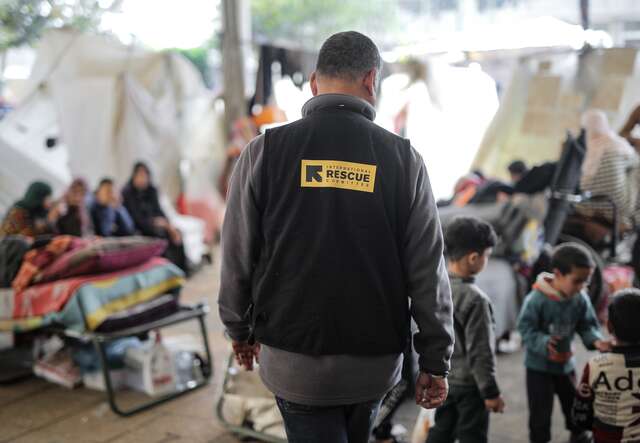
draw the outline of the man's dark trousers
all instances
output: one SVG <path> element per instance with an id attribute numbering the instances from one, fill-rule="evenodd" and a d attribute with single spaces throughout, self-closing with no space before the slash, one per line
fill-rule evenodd
<path id="1" fill-rule="evenodd" d="M 576 395 L 575 380 L 575 373 L 563 375 L 558 375 L 527 369 L 526 379 L 529 408 L 529 420 L 530 442 L 535 443 L 548 443 L 551 439 L 551 421 L 554 399 L 554 394 L 558 395 L 565 419 L 566 429 L 574 433 L 582 431 L 573 422 L 571 416 L 573 403 Z"/>
<path id="2" fill-rule="evenodd" d="M 309 406 L 287 401 L 276 397 L 277 404 L 283 417 L 289 443 L 367 443 L 380 405 L 380 400 L 366 402 L 357 404 L 341 406 Z"/>
<path id="3" fill-rule="evenodd" d="M 429 430 L 427 443 L 452 443 L 456 440 L 460 443 L 486 443 L 488 439 L 489 415 L 485 407 L 484 400 L 476 386 L 461 386 L 451 385 L 448 396 L 443 405 L 435 410 L 435 426 Z"/>

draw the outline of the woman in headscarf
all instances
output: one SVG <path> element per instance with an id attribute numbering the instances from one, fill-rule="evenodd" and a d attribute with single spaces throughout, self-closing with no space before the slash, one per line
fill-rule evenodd
<path id="1" fill-rule="evenodd" d="M 5 216 L 0 227 L 0 236 L 17 235 L 23 235 L 29 237 L 36 237 L 40 235 L 52 234 L 55 230 L 55 224 L 60 215 L 60 209 L 59 205 L 53 205 L 51 201 L 52 189 L 48 184 L 37 181 L 31 184 L 28 188 L 22 199 L 16 202 L 9 210 Z"/>
<path id="2" fill-rule="evenodd" d="M 583 192 L 589 192 L 594 196 L 605 196 L 615 203 L 622 228 L 633 227 L 634 217 L 638 203 L 638 187 L 640 183 L 640 157 L 627 141 L 611 130 L 606 115 L 600 110 L 589 110 L 583 114 L 582 125 L 586 131 L 586 154 L 582 169 L 580 187 Z M 611 205 L 603 202 L 587 202 L 577 206 L 577 211 L 582 215 L 612 223 L 613 213 Z"/>
<path id="3" fill-rule="evenodd" d="M 65 235 L 70 235 L 78 237 L 84 236 L 90 233 L 90 220 L 86 206 L 86 201 L 88 190 L 88 186 L 84 179 L 76 178 L 71 184 L 64 197 L 64 201 L 66 208 L 66 212 L 58 220 L 56 224 L 57 233 Z"/>
<path id="4" fill-rule="evenodd" d="M 131 178 L 122 191 L 123 204 L 131 216 L 138 232 L 146 236 L 168 239 L 169 245 L 164 256 L 187 273 L 187 261 L 182 242 L 181 232 L 170 223 L 160 206 L 157 189 L 152 183 L 150 169 L 144 162 L 137 162 L 134 167 Z"/>

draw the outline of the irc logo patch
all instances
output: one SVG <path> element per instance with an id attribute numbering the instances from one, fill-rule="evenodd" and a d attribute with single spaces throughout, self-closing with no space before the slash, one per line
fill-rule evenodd
<path id="1" fill-rule="evenodd" d="M 377 166 L 373 165 L 331 160 L 301 160 L 301 187 L 316 188 L 334 188 L 373 193 L 375 185 L 376 171 Z"/>

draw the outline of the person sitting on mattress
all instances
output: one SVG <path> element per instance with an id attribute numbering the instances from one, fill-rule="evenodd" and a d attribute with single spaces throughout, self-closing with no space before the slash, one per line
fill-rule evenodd
<path id="1" fill-rule="evenodd" d="M 12 235 L 23 235 L 29 237 L 36 237 L 42 235 L 53 234 L 55 231 L 55 225 L 61 214 L 61 205 L 53 203 L 51 199 L 52 191 L 51 186 L 43 182 L 37 181 L 30 184 L 22 199 L 14 203 L 5 216 L 0 225 L 0 237 Z"/>
<path id="2" fill-rule="evenodd" d="M 64 212 L 57 221 L 56 226 L 56 233 L 62 235 L 70 235 L 78 237 L 82 237 L 90 234 L 91 228 L 89 215 L 86 206 L 86 201 L 88 193 L 88 186 L 85 180 L 80 178 L 76 178 L 72 182 L 63 198 L 64 205 Z"/>
<path id="3" fill-rule="evenodd" d="M 123 206 L 120 198 L 116 193 L 114 187 L 114 181 L 110 178 L 103 178 L 100 182 L 94 194 L 94 199 L 90 207 L 90 212 L 95 234 L 103 237 L 126 236 L 130 236 L 135 234 L 135 225 L 127 209 Z"/>
<path id="4" fill-rule="evenodd" d="M 150 168 L 143 162 L 138 162 L 134 166 L 131 178 L 122 191 L 123 204 L 133 219 L 137 231 L 142 235 L 166 239 L 170 242 L 164 256 L 184 271 L 188 271 L 187 261 L 180 231 L 170 223 L 160 206 L 157 188 L 152 184 Z"/>

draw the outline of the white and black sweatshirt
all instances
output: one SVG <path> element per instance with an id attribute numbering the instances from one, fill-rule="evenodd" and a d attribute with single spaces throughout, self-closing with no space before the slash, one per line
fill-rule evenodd
<path id="1" fill-rule="evenodd" d="M 640 442 L 640 345 L 635 346 L 615 347 L 612 352 L 601 354 L 591 359 L 585 367 L 581 381 L 579 385 L 573 412 L 575 423 L 584 428 L 592 430 L 595 443 L 623 443 Z"/>

